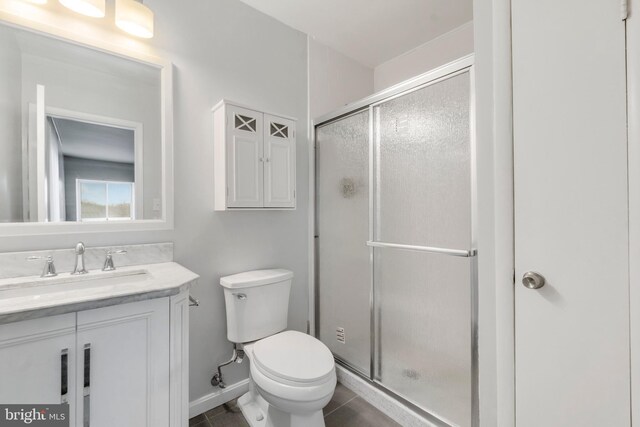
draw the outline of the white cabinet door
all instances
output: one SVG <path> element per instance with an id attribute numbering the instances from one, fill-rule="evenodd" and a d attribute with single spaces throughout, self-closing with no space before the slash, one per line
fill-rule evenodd
<path id="1" fill-rule="evenodd" d="M 77 313 L 77 347 L 78 359 L 77 368 L 78 420 L 89 420 L 90 427 L 167 427 L 169 423 L 169 325 L 169 304 L 167 298 L 162 298 L 87 311 Z"/>
<path id="2" fill-rule="evenodd" d="M 58 404 L 67 401 L 70 405 L 71 426 L 74 426 L 75 394 L 75 370 L 75 313 L 58 316 L 0 325 L 0 401 L 4 404 Z"/>
<path id="3" fill-rule="evenodd" d="M 597 426 L 630 426 L 629 311 L 626 99 L 625 53 L 625 25 L 620 16 L 620 2 L 605 0 L 512 0 L 515 207 L 516 423 L 518 427 Z M 523 287 L 522 278 L 526 271 L 540 272 L 546 279 L 546 284 L 538 290 Z"/>
<path id="4" fill-rule="evenodd" d="M 295 122 L 275 116 L 264 114 L 264 147 L 265 154 L 264 185 L 264 207 L 295 207 Z"/>
<path id="5" fill-rule="evenodd" d="M 262 113 L 235 106 L 229 104 L 227 112 L 227 184 L 227 207 L 259 208 L 263 206 L 263 117 Z"/>

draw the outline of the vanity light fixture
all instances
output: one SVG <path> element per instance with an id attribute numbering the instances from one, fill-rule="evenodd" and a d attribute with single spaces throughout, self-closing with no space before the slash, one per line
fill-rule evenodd
<path id="1" fill-rule="evenodd" d="M 154 15 L 150 8 L 138 1 L 134 0 L 116 0 L 115 5 L 115 22 L 117 27 L 126 32 L 132 35 L 143 38 L 152 38 L 154 34 Z"/>
<path id="2" fill-rule="evenodd" d="M 78 13 L 88 16 L 97 18 L 101 18 L 105 16 L 105 0 L 59 0 L 62 5 Z"/>

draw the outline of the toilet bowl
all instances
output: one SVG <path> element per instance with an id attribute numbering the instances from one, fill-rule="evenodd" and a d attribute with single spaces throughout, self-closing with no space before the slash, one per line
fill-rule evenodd
<path id="1" fill-rule="evenodd" d="M 307 426 L 311 427 L 324 426 L 322 410 L 330 401 L 336 386 L 336 376 L 334 360 L 328 348 L 318 340 L 308 335 L 294 331 L 286 331 L 244 347 L 250 362 L 250 380 L 254 386 L 254 392 L 248 392 L 249 398 L 239 400 L 239 405 L 245 416 L 252 426 L 297 427 Z M 260 401 L 256 399 L 256 393 L 266 401 L 267 407 L 256 413 L 255 407 L 260 405 Z M 245 406 L 255 406 L 251 409 L 245 413 Z"/>
<path id="2" fill-rule="evenodd" d="M 250 375 L 249 392 L 238 399 L 238 405 L 248 423 L 253 427 L 325 427 L 322 410 L 331 400 L 336 384 L 335 362 L 329 349 L 321 342 L 315 338 L 297 331 L 285 331 L 290 287 L 293 274 L 289 271 L 280 269 L 252 271 L 222 278 L 220 283 L 224 287 L 227 312 L 227 334 L 230 341 L 242 344 L 250 364 Z"/>

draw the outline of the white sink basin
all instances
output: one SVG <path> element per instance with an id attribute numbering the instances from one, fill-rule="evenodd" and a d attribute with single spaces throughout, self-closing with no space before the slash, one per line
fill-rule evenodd
<path id="1" fill-rule="evenodd" d="M 54 278 L 23 277 L 0 279 L 0 324 L 55 314 L 74 312 L 144 299 L 164 297 L 179 294 L 181 286 L 186 286 L 198 279 L 198 275 L 173 262 L 122 267 L 115 271 L 105 272 L 95 269 L 84 275 L 71 275 L 67 271 Z"/>
<path id="2" fill-rule="evenodd" d="M 106 291 L 114 290 L 117 286 L 127 285 L 127 287 L 138 284 L 142 285 L 153 277 L 147 270 L 141 269 L 135 270 L 103 272 L 92 272 L 82 275 L 71 275 L 67 274 L 52 278 L 42 278 L 0 286 L 0 299 L 23 298 L 37 299 L 45 297 L 55 293 L 77 291 L 81 290 Z"/>

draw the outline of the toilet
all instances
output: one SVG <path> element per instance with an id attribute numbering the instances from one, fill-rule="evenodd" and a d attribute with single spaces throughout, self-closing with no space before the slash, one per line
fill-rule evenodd
<path id="1" fill-rule="evenodd" d="M 220 283 L 224 290 L 227 319 L 227 336 L 230 341 L 242 345 L 250 363 L 250 376 L 249 391 L 238 399 L 238 405 L 248 423 L 253 427 L 321 427 L 325 426 L 322 410 L 331 400 L 336 384 L 335 363 L 331 352 L 324 344 L 312 336 L 296 331 L 287 331 L 289 297 L 293 273 L 283 269 L 271 269 L 245 272 L 221 278 Z"/>

